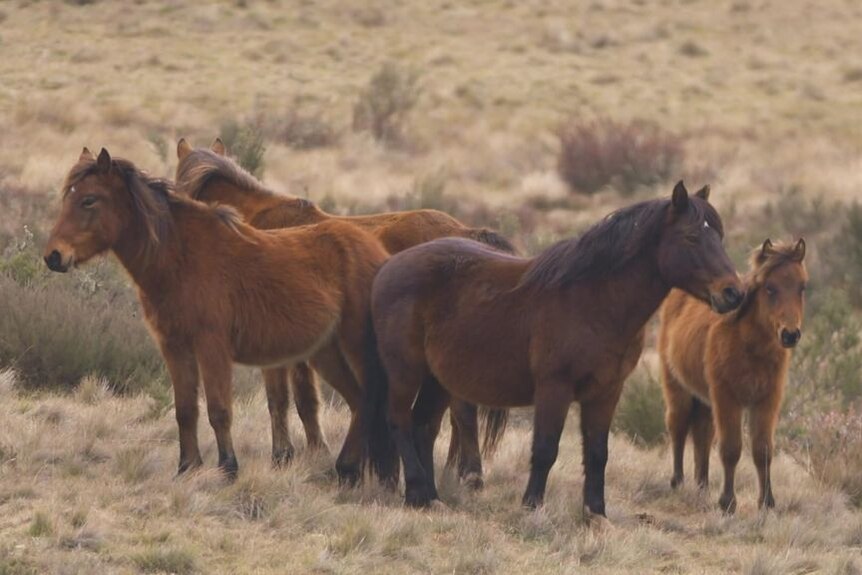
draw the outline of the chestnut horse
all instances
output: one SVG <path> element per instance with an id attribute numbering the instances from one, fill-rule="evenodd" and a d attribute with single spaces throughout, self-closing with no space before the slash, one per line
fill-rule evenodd
<path id="1" fill-rule="evenodd" d="M 441 239 L 396 254 L 382 267 L 373 285 L 372 312 L 380 356 L 389 377 L 374 380 L 364 402 L 369 456 L 378 458 L 374 468 L 395 473 L 393 442 L 403 461 L 407 504 L 422 507 L 437 497 L 433 474 L 433 444 L 439 428 L 441 413 L 450 395 L 479 404 L 503 407 L 535 405 L 531 473 L 522 504 L 531 508 L 542 504 L 548 475 L 556 459 L 562 430 L 571 402 L 579 402 L 585 473 L 584 502 L 588 514 L 605 515 L 604 482 L 609 427 L 625 379 L 635 366 L 642 351 L 646 323 L 673 287 L 681 288 L 725 313 L 742 303 L 741 284 L 722 245 L 722 222 L 702 192 L 691 198 L 681 181 L 675 186 L 671 199 L 647 201 L 613 212 L 579 238 L 562 241 L 531 260 L 499 253 L 469 240 Z"/>
<path id="2" fill-rule="evenodd" d="M 469 228 L 447 214 L 434 210 L 424 210 L 344 217 L 330 215 L 308 200 L 272 192 L 227 156 L 224 144 L 217 138 L 209 149 L 193 149 L 185 139 L 180 139 L 177 146 L 178 165 L 176 172 L 177 192 L 210 204 L 225 204 L 236 208 L 251 225 L 264 229 L 272 229 L 312 224 L 335 219 L 357 225 L 378 238 L 390 254 L 433 239 L 450 236 L 472 238 L 507 252 L 514 251 L 512 245 L 491 230 Z M 476 488 L 481 486 L 482 469 L 478 435 L 476 406 L 455 400 L 451 406 L 452 433 L 448 463 L 457 466 L 460 477 L 470 486 Z M 287 371 L 283 368 L 263 369 L 272 421 L 273 437 L 273 456 L 276 461 L 286 460 L 293 450 L 287 430 L 286 418 L 289 400 Z M 298 363 L 291 371 L 289 380 L 293 389 L 297 410 L 304 427 L 308 445 L 313 448 L 325 446 L 318 419 L 319 398 L 313 374 L 306 363 Z M 485 453 L 491 453 L 505 429 L 507 410 L 488 410 L 483 408 L 481 412 L 485 421 Z M 276 445 L 287 446 L 287 451 L 277 449 Z"/>
<path id="3" fill-rule="evenodd" d="M 310 358 L 345 399 L 355 414 L 336 466 L 341 480 L 357 480 L 362 448 L 358 411 L 362 387 L 383 370 L 375 362 L 373 333 L 370 328 L 370 294 L 373 277 L 388 255 L 377 240 L 357 227 L 336 221 L 290 230 L 264 232 L 243 223 L 233 208 L 210 206 L 172 193 L 167 182 L 150 178 L 127 160 L 113 159 L 104 148 L 95 160 L 86 147 L 64 183 L 61 212 L 47 242 L 45 261 L 51 270 L 63 272 L 103 252 L 112 251 L 136 284 L 146 320 L 162 352 L 172 380 L 180 442 L 179 473 L 202 464 L 197 438 L 198 384 L 202 378 L 209 418 L 218 443 L 219 467 L 233 478 L 239 470 L 230 434 L 232 414 L 232 362 L 258 366 L 279 366 Z"/>
<path id="4" fill-rule="evenodd" d="M 721 458 L 724 468 L 724 489 L 719 501 L 720 508 L 727 513 L 735 512 L 734 473 L 741 454 L 742 412 L 748 410 L 752 452 L 759 479 L 758 507 L 774 507 L 770 473 L 775 431 L 787 375 L 790 351 L 800 340 L 807 272 L 804 265 L 805 243 L 801 238 L 796 244 L 774 244 L 768 239 L 752 254 L 745 299 L 733 314 L 717 316 L 695 299 L 680 291 L 673 291 L 662 306 L 659 348 L 661 362 L 667 426 L 673 449 L 673 468 L 672 487 L 677 488 L 683 481 L 683 457 L 688 433 L 693 437 L 696 481 L 702 489 L 708 486 L 709 456 L 716 425 L 718 432 Z"/>

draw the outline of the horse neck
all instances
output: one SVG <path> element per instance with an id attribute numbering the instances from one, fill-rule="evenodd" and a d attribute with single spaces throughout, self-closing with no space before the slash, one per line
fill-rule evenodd
<path id="1" fill-rule="evenodd" d="M 236 209 L 246 221 L 250 221 L 260 212 L 273 206 L 279 200 L 278 196 L 265 191 L 240 187 L 219 177 L 207 182 L 197 195 L 197 199 L 209 204 L 226 204 Z"/>
<path id="2" fill-rule="evenodd" d="M 151 252 L 147 253 L 144 241 L 148 236 L 148 232 L 140 221 L 133 217 L 129 225 L 124 226 L 121 236 L 112 248 L 113 253 L 141 291 L 149 296 L 156 296 L 162 291 L 166 285 L 163 281 L 164 277 L 172 276 L 177 277 L 178 269 L 178 264 L 175 258 L 176 230 L 171 230 Z"/>
<path id="3" fill-rule="evenodd" d="M 654 247 L 609 276 L 593 281 L 589 287 L 592 302 L 589 307 L 604 310 L 611 324 L 618 327 L 620 331 L 628 336 L 633 337 L 638 333 L 657 310 L 671 289 L 660 276 Z"/>

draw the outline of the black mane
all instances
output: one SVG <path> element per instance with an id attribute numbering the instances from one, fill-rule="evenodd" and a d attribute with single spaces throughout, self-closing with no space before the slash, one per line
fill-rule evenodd
<path id="1" fill-rule="evenodd" d="M 655 244 L 658 240 L 662 229 L 668 220 L 670 199 L 657 199 L 643 202 L 617 210 L 589 229 L 580 237 L 560 241 L 536 257 L 520 281 L 519 287 L 563 288 L 576 281 L 606 277 L 624 268 L 647 247 Z M 692 229 L 700 228 L 705 220 L 723 236 L 720 218 L 713 208 L 706 202 L 698 198 L 690 197 L 688 216 Z"/>

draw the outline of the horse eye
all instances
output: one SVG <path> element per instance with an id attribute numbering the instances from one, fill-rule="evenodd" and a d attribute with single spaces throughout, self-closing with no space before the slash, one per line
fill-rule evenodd
<path id="1" fill-rule="evenodd" d="M 82 200 L 81 205 L 83 208 L 87 209 L 91 208 L 96 204 L 97 200 L 98 199 L 94 196 L 87 196 Z"/>
<path id="2" fill-rule="evenodd" d="M 765 289 L 766 289 L 766 293 L 771 297 L 775 296 L 777 293 L 777 291 L 773 286 L 767 285 Z"/>
<path id="3" fill-rule="evenodd" d="M 800 293 L 804 293 L 806 291 L 807 287 L 805 285 L 801 285 L 799 289 Z"/>

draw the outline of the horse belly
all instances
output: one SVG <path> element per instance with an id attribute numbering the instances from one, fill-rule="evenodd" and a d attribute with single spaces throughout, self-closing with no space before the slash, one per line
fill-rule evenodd
<path id="1" fill-rule="evenodd" d="M 251 330 L 243 334 L 238 334 L 235 338 L 235 352 L 234 361 L 241 364 L 262 367 L 277 367 L 291 364 L 306 360 L 312 356 L 333 339 L 339 321 L 334 320 L 323 328 L 300 333 L 295 330 L 273 329 L 261 329 Z"/>

